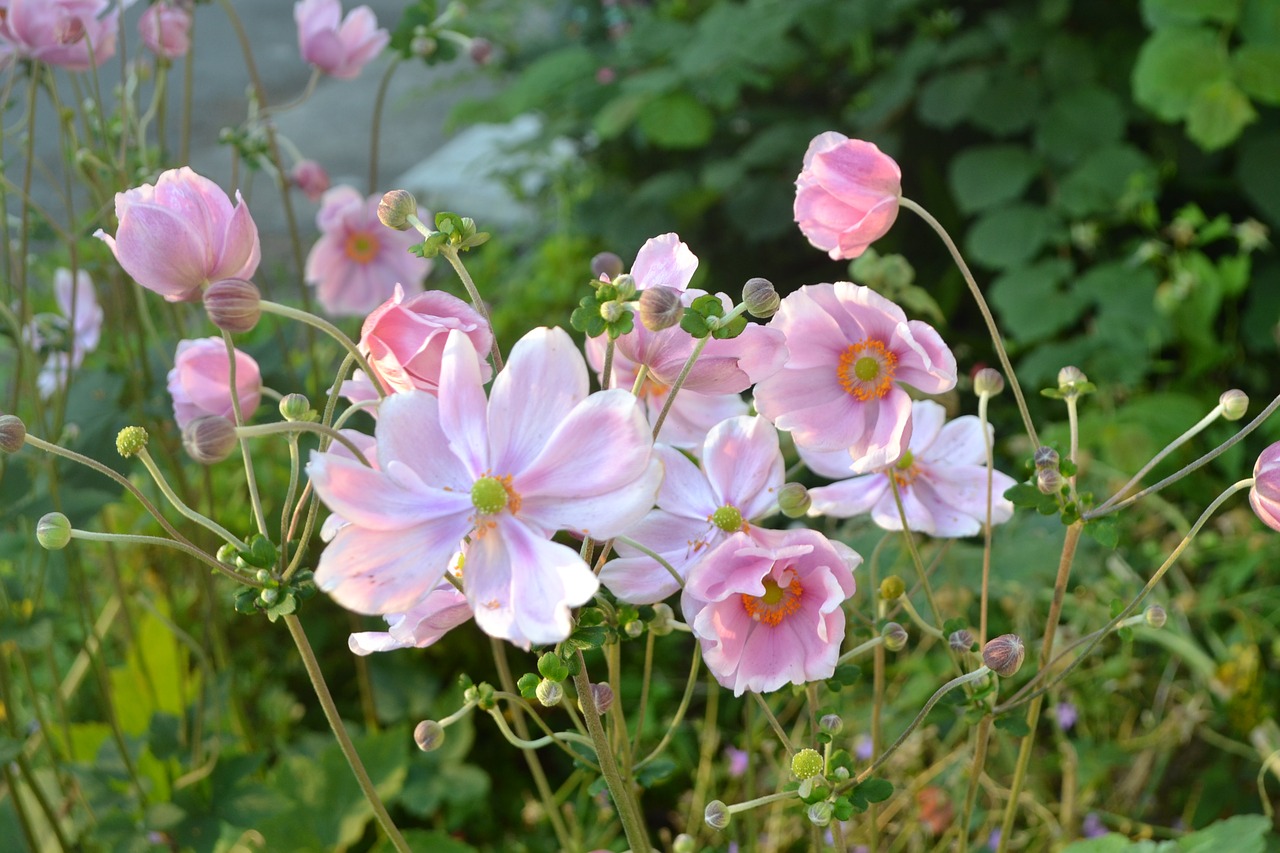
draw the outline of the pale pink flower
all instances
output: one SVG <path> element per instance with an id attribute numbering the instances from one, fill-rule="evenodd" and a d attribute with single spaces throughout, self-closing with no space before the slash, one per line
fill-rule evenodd
<path id="1" fill-rule="evenodd" d="M 980 533 L 987 514 L 987 485 L 986 454 L 993 432 L 988 424 L 985 441 L 980 420 L 974 416 L 961 416 L 946 423 L 945 408 L 932 401 L 917 401 L 912 404 L 912 431 L 907 451 L 897 461 L 873 473 L 847 478 L 851 467 L 849 455 L 841 451 L 822 453 L 800 449 L 801 457 L 814 472 L 840 481 L 808 490 L 812 503 L 808 514 L 846 518 L 870 512 L 873 521 L 885 530 L 902 530 L 902 522 L 890 485 L 891 477 L 897 486 L 910 530 L 938 537 L 963 537 Z M 992 471 L 991 523 L 1007 522 L 1013 515 L 1013 505 L 1002 496 L 1016 481 L 999 471 Z"/>
<path id="2" fill-rule="evenodd" d="M 776 431 L 764 418 L 736 417 L 719 424 L 708 433 L 700 452 L 701 468 L 676 449 L 660 445 L 655 450 L 666 470 L 655 508 L 625 535 L 660 556 L 685 579 L 694 565 L 733 533 L 750 530 L 752 521 L 772 513 L 776 507 L 776 494 L 784 482 L 785 468 Z M 680 590 L 680 583 L 658 562 L 620 541 L 616 546 L 620 557 L 605 564 L 599 580 L 624 602 L 644 604 L 660 601 Z"/>
<path id="3" fill-rule="evenodd" d="M 437 393 L 444 348 L 449 331 L 456 329 L 466 334 L 479 354 L 482 381 L 488 382 L 492 370 L 484 358 L 493 343 L 488 322 L 463 300 L 441 291 L 428 291 L 406 299 L 402 288 L 396 284 L 393 296 L 370 314 L 363 323 L 359 349 L 366 357 L 375 376 L 389 392 L 415 390 Z"/>
<path id="4" fill-rule="evenodd" d="M 833 676 L 845 630 L 845 617 L 841 605 L 856 591 L 852 572 L 862 560 L 855 551 L 810 529 L 799 528 L 780 531 L 754 529 L 751 534 L 736 533 L 717 547 L 692 569 L 681 600 L 684 617 L 701 643 L 705 663 L 720 684 L 740 696 L 744 691 L 771 692 L 789 683 L 798 685 Z"/>
<path id="5" fill-rule="evenodd" d="M 377 401 L 379 397 L 378 391 L 368 376 L 361 370 L 354 370 L 350 378 L 343 381 L 339 389 L 339 395 L 354 404 Z M 376 417 L 376 408 L 366 409 Z"/>
<path id="6" fill-rule="evenodd" d="M 0 66 L 17 57 L 41 62 L 72 71 L 84 71 L 100 65 L 114 54 L 119 20 L 119 6 L 109 0 L 0 0 Z"/>
<path id="7" fill-rule="evenodd" d="M 290 181 L 301 190 L 310 201 L 315 202 L 320 200 L 331 185 L 330 178 L 327 172 L 319 162 L 309 159 L 305 159 L 297 162 L 290 173 Z"/>
<path id="8" fill-rule="evenodd" d="M 81 365 L 85 355 L 97 348 L 104 316 L 103 310 L 97 302 L 92 281 L 85 269 L 78 270 L 73 281 L 71 270 L 59 267 L 55 272 L 53 285 L 56 300 L 62 316 L 69 324 L 69 348 L 49 353 L 36 381 L 42 398 L 47 398 L 68 382 L 70 373 Z M 33 347 L 39 349 L 45 344 L 34 324 L 28 331 L 28 337 Z"/>
<path id="9" fill-rule="evenodd" d="M 365 656 L 375 652 L 382 652 L 406 648 L 425 648 L 435 643 L 449 631 L 472 618 L 471 607 L 464 596 L 446 576 L 421 601 L 407 612 L 384 615 L 389 627 L 386 632 L 361 632 L 350 634 L 349 647 L 354 654 Z M 458 553 L 451 562 L 448 573 L 460 579 L 462 575 L 463 553 Z"/>
<path id="10" fill-rule="evenodd" d="M 829 131 L 819 135 L 812 140 L 806 153 L 802 170 L 796 181 L 795 218 L 802 232 L 814 246 L 827 252 L 832 259 L 851 259 L 860 256 L 870 244 L 887 233 L 897 217 L 901 192 L 901 173 L 896 163 L 870 142 L 852 140 L 839 133 Z"/>
<path id="11" fill-rule="evenodd" d="M 417 606 L 437 586 L 460 541 L 470 537 L 463 580 L 466 594 L 481 630 L 522 646 L 562 641 L 571 629 L 569 610 L 594 596 L 599 582 L 575 549 L 550 541 L 556 531 L 566 529 L 605 540 L 624 531 L 651 509 L 661 478 L 661 463 L 653 456 L 648 427 L 633 396 L 621 389 L 588 394 L 588 368 L 563 329 L 533 330 L 517 343 L 486 402 L 478 353 L 465 332 L 450 331 L 445 347 L 437 397 L 417 390 L 392 395 L 380 404 L 376 431 L 378 468 L 368 468 L 334 453 L 314 453 L 307 471 L 320 498 L 347 522 L 321 554 L 315 582 L 346 608 L 369 614 L 405 613 Z"/>
<path id="12" fill-rule="evenodd" d="M 1266 448 L 1257 459 L 1253 472 L 1254 481 L 1249 493 L 1249 501 L 1252 508 L 1263 523 L 1275 530 L 1280 531 L 1280 441 Z"/>
<path id="13" fill-rule="evenodd" d="M 220 338 L 210 337 L 200 339 L 179 341 L 173 369 L 169 371 L 167 386 L 173 401 L 175 419 L 180 430 L 193 420 L 202 416 L 215 415 L 234 420 L 230 378 L 230 362 L 225 342 Z M 243 418 L 247 421 L 259 404 L 262 384 L 258 364 L 251 356 L 236 349 L 235 353 L 236 373 L 235 386 Z"/>
<path id="14" fill-rule="evenodd" d="M 298 29 L 299 47 L 303 59 L 327 75 L 342 79 L 351 79 L 357 77 L 365 65 L 377 56 L 390 40 L 387 30 L 378 27 L 375 15 L 367 5 L 352 9 L 343 19 L 340 0 L 299 0 L 294 7 L 294 16 Z"/>
<path id="15" fill-rule="evenodd" d="M 305 264 L 306 281 L 317 288 L 317 296 L 326 313 L 337 316 L 365 315 L 392 297 L 398 283 L 410 294 L 422 292 L 422 281 L 431 269 L 430 261 L 411 254 L 408 248 L 421 241 L 416 231 L 398 231 L 381 224 L 376 213 L 381 195 L 365 198 L 353 187 L 344 185 L 325 191 L 316 220 L 322 235 L 310 251 Z"/>
<path id="16" fill-rule="evenodd" d="M 936 331 L 926 323 L 907 319 L 900 307 L 867 288 L 846 282 L 805 286 L 785 297 L 769 325 L 785 334 L 790 356 L 784 368 L 755 387 L 756 408 L 780 429 L 790 431 L 798 446 L 817 451 L 847 450 L 853 461 L 852 473 L 865 473 L 885 466 L 902 456 L 911 434 L 911 399 L 898 383 L 905 383 L 929 395 L 953 389 L 956 381 L 956 359 Z"/>
<path id="17" fill-rule="evenodd" d="M 148 7 L 139 20 L 139 31 L 145 46 L 158 56 L 168 60 L 184 57 L 190 49 L 190 31 L 192 23 L 192 12 L 189 4 L 180 0 L 173 2 L 163 0 Z"/>
<path id="18" fill-rule="evenodd" d="M 115 205 L 118 227 L 114 238 L 100 229 L 94 234 L 109 245 L 124 270 L 140 285 L 164 296 L 167 301 L 191 300 L 210 282 L 226 278 L 251 279 L 261 258 L 257 227 L 237 190 L 235 207 L 218 185 L 187 167 L 162 172 L 155 185 L 147 184 L 116 194 Z"/>

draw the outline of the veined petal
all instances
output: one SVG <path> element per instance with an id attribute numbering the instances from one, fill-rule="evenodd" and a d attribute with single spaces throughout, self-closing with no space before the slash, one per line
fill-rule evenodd
<path id="1" fill-rule="evenodd" d="M 705 474 L 687 456 L 671 447 L 657 445 L 653 452 L 663 463 L 665 474 L 657 499 L 658 505 L 674 515 L 703 521 L 721 505 L 720 498 L 712 488 Z"/>
<path id="2" fill-rule="evenodd" d="M 649 239 L 639 250 L 630 271 L 640 289 L 664 286 L 683 292 L 696 271 L 699 262 L 697 258 L 675 233 L 668 233 Z"/>
<path id="3" fill-rule="evenodd" d="M 922 452 L 917 455 L 923 461 L 940 463 L 947 466 L 968 465 L 985 465 L 987 448 L 991 443 L 993 436 L 993 428 L 989 423 L 985 431 L 987 439 L 984 443 L 984 432 L 981 422 L 976 416 L 969 415 L 955 418 L 941 427 L 934 440 L 927 445 L 922 444 Z"/>
<path id="4" fill-rule="evenodd" d="M 421 525 L 401 530 L 377 531 L 350 524 L 342 528 L 321 554 L 315 575 L 317 586 L 327 592 L 342 606 L 360 613 L 375 614 L 402 612 L 411 609 L 438 583 L 467 530 L 468 522 L 450 518 L 449 523 Z"/>
<path id="5" fill-rule="evenodd" d="M 489 427 L 494 471 L 513 475 L 525 470 L 540 453 L 556 431 L 579 403 L 588 398 L 589 376 L 583 359 L 569 335 L 561 328 L 539 328 L 529 332 L 515 345 L 505 366 L 494 382 L 490 404 Z"/>
<path id="6" fill-rule="evenodd" d="M 376 430 L 379 462 L 384 465 L 393 460 L 399 461 L 413 469 L 424 483 L 440 488 L 468 493 L 475 476 L 461 460 L 450 451 L 449 442 L 440 425 L 439 400 L 431 394 L 417 390 L 390 395 L 379 404 Z"/>
<path id="7" fill-rule="evenodd" d="M 330 453 L 313 452 L 306 469 L 315 490 L 325 504 L 336 514 L 355 525 L 372 530 L 385 531 L 400 530 L 469 510 L 469 497 L 431 488 L 407 489 L 383 471 L 367 467 L 355 460 Z"/>
<path id="8" fill-rule="evenodd" d="M 703 459 L 707 479 L 722 505 L 729 504 L 740 510 L 745 520 L 768 512 L 776 499 L 776 491 L 783 485 L 785 469 L 776 430 L 766 419 L 758 417 L 726 420 L 715 427 L 708 436 Z"/>
<path id="9" fill-rule="evenodd" d="M 825 486 L 818 487 L 808 490 L 812 503 L 808 513 L 812 516 L 822 515 L 839 518 L 848 518 L 868 513 L 889 492 L 889 482 L 887 474 L 875 473 L 848 479 Z"/>
<path id="10" fill-rule="evenodd" d="M 487 406 L 477 355 L 473 344 L 464 332 L 451 329 L 445 346 L 439 388 L 439 421 L 443 435 L 447 437 L 449 447 L 474 478 L 484 476 L 490 469 Z"/>
<path id="11" fill-rule="evenodd" d="M 601 539 L 623 534 L 640 521 L 654 505 L 663 474 L 661 461 L 653 456 L 640 477 L 622 485 L 615 491 L 580 497 L 535 496 L 524 500 L 521 516 L 532 524 L 550 530 L 569 529 Z"/>

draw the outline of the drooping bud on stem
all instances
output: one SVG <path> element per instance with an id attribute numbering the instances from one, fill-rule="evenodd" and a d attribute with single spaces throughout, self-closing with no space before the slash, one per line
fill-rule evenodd
<path id="1" fill-rule="evenodd" d="M 880 585 L 880 595 L 883 600 L 888 601 L 893 601 L 902 596 L 905 592 L 905 584 L 899 576 L 892 575 L 885 578 Z"/>
<path id="2" fill-rule="evenodd" d="M 1167 623 L 1167 612 L 1161 605 L 1150 605 L 1144 612 L 1144 617 L 1147 625 L 1153 628 L 1161 628 Z"/>
<path id="3" fill-rule="evenodd" d="M 684 311 L 679 292 L 670 287 L 658 286 L 644 290 L 641 294 L 639 302 L 639 318 L 646 329 L 655 332 L 678 325 L 683 315 Z"/>
<path id="4" fill-rule="evenodd" d="M 884 639 L 884 645 L 890 651 L 896 652 L 900 651 L 905 647 L 909 637 L 908 633 L 902 625 L 896 622 L 889 622 L 882 628 L 881 635 Z"/>
<path id="5" fill-rule="evenodd" d="M 820 730 L 834 736 L 839 734 L 843 728 L 843 722 L 841 717 L 836 714 L 826 714 L 820 718 L 819 723 Z"/>
<path id="6" fill-rule="evenodd" d="M 1238 389 L 1230 389 L 1220 396 L 1219 403 L 1222 408 L 1222 417 L 1229 421 L 1235 421 L 1241 419 L 1247 411 L 1249 400 L 1246 393 Z"/>
<path id="7" fill-rule="evenodd" d="M 192 421 L 183 429 L 182 436 L 183 446 L 192 459 L 204 465 L 210 465 L 221 461 L 229 456 L 237 444 L 236 426 L 228 419 L 219 415 L 212 415 L 198 418 Z"/>
<path id="8" fill-rule="evenodd" d="M 203 294 L 203 302 L 208 316 L 213 325 L 222 330 L 234 334 L 241 334 L 252 330 L 259 321 L 261 314 L 261 297 L 259 289 L 252 282 L 241 279 L 223 279 L 210 285 Z"/>
<path id="9" fill-rule="evenodd" d="M 974 375 L 973 382 L 973 388 L 976 395 L 990 397 L 997 396 L 1004 390 L 1005 380 L 1000 372 L 992 368 L 983 368 Z"/>
<path id="10" fill-rule="evenodd" d="M 714 800 L 707 804 L 704 813 L 704 819 L 707 825 L 713 829 L 718 830 L 723 830 L 729 826 L 731 820 L 731 816 L 726 805 L 722 801 Z"/>
<path id="11" fill-rule="evenodd" d="M 1016 634 L 1005 634 L 990 640 L 983 649 L 982 654 L 984 664 L 998 675 L 1004 678 L 1010 677 L 1016 673 L 1022 664 L 1025 657 L 1025 650 L 1022 640 Z"/>
<path id="12" fill-rule="evenodd" d="M 410 215 L 416 216 L 418 208 L 416 200 L 412 194 L 402 188 L 386 192 L 379 203 L 377 213 L 379 220 L 387 227 L 402 231 L 407 230 L 412 226 L 409 220 Z"/>
<path id="13" fill-rule="evenodd" d="M 950 634 L 948 640 L 950 648 L 959 655 L 970 650 L 974 643 L 974 638 L 971 632 L 966 629 L 960 629 Z"/>
<path id="14" fill-rule="evenodd" d="M 446 730 L 439 722 L 432 720 L 423 720 L 414 729 L 414 739 L 419 749 L 425 752 L 430 752 L 440 748 L 444 744 L 446 737 Z"/>

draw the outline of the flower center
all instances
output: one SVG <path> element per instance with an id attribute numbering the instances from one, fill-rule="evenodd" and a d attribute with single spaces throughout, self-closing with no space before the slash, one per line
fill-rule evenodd
<path id="1" fill-rule="evenodd" d="M 896 463 L 895 463 L 886 471 L 893 479 L 899 490 L 906 488 L 913 482 L 918 472 L 914 465 L 914 456 L 910 450 L 906 450 Z"/>
<path id="2" fill-rule="evenodd" d="M 868 340 L 849 345 L 839 358 L 838 375 L 841 387 L 849 394 L 860 400 L 883 397 L 889 390 L 894 376 L 897 359 L 896 354 L 888 350 L 883 342 L 876 340 Z"/>
<path id="3" fill-rule="evenodd" d="M 766 577 L 763 582 L 765 593 L 761 596 L 753 596 L 745 593 L 741 595 L 743 606 L 753 620 L 776 626 L 786 617 L 798 610 L 804 590 L 801 584 L 789 568 L 783 572 L 783 581 L 790 580 L 785 587 L 772 577 Z"/>
<path id="4" fill-rule="evenodd" d="M 367 264 L 372 262 L 378 254 L 380 245 L 376 237 L 368 232 L 354 232 L 347 237 L 344 248 L 346 256 L 353 261 L 362 264 Z"/>
<path id="5" fill-rule="evenodd" d="M 471 500 L 479 515 L 492 515 L 509 508 L 514 513 L 519 510 L 521 502 L 520 496 L 512 489 L 510 474 L 502 477 L 485 476 L 476 480 L 471 489 Z"/>
<path id="6" fill-rule="evenodd" d="M 743 529 L 745 525 L 740 510 L 730 505 L 726 505 L 717 509 L 710 517 L 710 521 L 717 527 L 727 533 L 732 533 Z"/>

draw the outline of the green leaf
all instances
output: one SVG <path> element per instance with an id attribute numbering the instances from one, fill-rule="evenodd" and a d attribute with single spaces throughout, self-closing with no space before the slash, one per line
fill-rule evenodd
<path id="1" fill-rule="evenodd" d="M 1235 179 L 1240 190 L 1262 213 L 1274 228 L 1280 228 L 1280 158 L 1276 157 L 1276 151 L 1280 149 L 1280 130 L 1266 133 L 1250 133 L 1241 144 L 1235 171 Z"/>
<path id="2" fill-rule="evenodd" d="M 517 687 L 521 696 L 527 699 L 534 699 L 536 696 L 536 688 L 541 679 L 534 673 L 524 673 L 517 682 Z"/>
<path id="3" fill-rule="evenodd" d="M 0 764 L 7 765 L 17 759 L 21 754 L 23 750 L 25 742 L 20 739 L 8 736 L 0 735 Z"/>
<path id="4" fill-rule="evenodd" d="M 715 127 L 714 117 L 710 110 L 690 94 L 683 92 L 673 92 L 648 102 L 640 109 L 637 121 L 638 129 L 652 142 L 661 148 L 674 149 L 696 148 L 706 144 L 712 137 Z"/>
<path id="5" fill-rule="evenodd" d="M 1187 113 L 1187 135 L 1205 151 L 1212 151 L 1224 147 L 1237 139 L 1245 126 L 1256 120 L 1257 115 L 1248 98 L 1235 84 L 1228 80 L 1219 80 L 1202 87 L 1194 97 Z"/>
<path id="6" fill-rule="evenodd" d="M 917 106 L 917 114 L 923 123 L 941 128 L 950 128 L 957 124 L 968 115 L 987 83 L 989 73 L 984 69 L 948 70 L 934 77 L 921 89 Z"/>
<path id="7" fill-rule="evenodd" d="M 1157 28 L 1183 24 L 1196 24 L 1207 21 L 1229 24 L 1235 23 L 1239 16 L 1241 8 L 1241 0 L 1143 0 L 1142 5 L 1143 18 L 1151 28 Z"/>
<path id="8" fill-rule="evenodd" d="M 1088 522 L 1083 529 L 1085 533 L 1108 549 L 1113 549 L 1117 547 L 1119 539 L 1119 531 L 1117 523 L 1114 517 L 1103 517 Z"/>
<path id="9" fill-rule="evenodd" d="M 1132 85 L 1135 101 L 1162 119 L 1171 121 L 1183 118 L 1189 113 L 1196 93 L 1209 84 L 1227 79 L 1230 72 L 1228 57 L 1218 33 L 1206 28 L 1171 28 L 1157 31 L 1141 48 L 1133 70 Z"/>
<path id="10" fill-rule="evenodd" d="M 1005 715 L 996 719 L 994 724 L 996 728 L 1009 734 L 1015 737 L 1024 737 L 1030 734 L 1030 728 L 1024 718 L 1010 715 Z"/>
<path id="11" fill-rule="evenodd" d="M 558 683 L 569 677 L 568 668 L 559 655 L 552 652 L 547 652 L 540 657 L 537 663 L 537 668 L 540 674 L 547 679 Z"/>
<path id="12" fill-rule="evenodd" d="M 949 182 L 958 207 L 964 212 L 971 213 L 1021 198 L 1039 168 L 1039 161 L 1026 147 L 1015 145 L 992 145 L 967 149 L 951 161 L 948 172 Z"/>
<path id="13" fill-rule="evenodd" d="M 607 626 L 593 626 L 589 627 L 579 627 L 564 643 L 571 649 L 582 650 L 597 648 L 609 641 L 611 637 L 611 629 Z"/>
<path id="14" fill-rule="evenodd" d="M 1212 853 L 1229 849 L 1232 853 L 1263 853 L 1267 846 L 1266 837 L 1271 827 L 1271 822 L 1265 815 L 1238 815 L 1210 825 L 1177 840 L 1177 849 L 1183 853 Z"/>
<path id="15" fill-rule="evenodd" d="M 1068 92 L 1055 100 L 1037 123 L 1035 140 L 1037 148 L 1052 160 L 1066 164 L 1078 162 L 1088 153 L 1104 146 L 1120 142 L 1124 137 L 1127 118 L 1124 104 L 1114 93 L 1101 87 L 1091 86 Z"/>
<path id="16" fill-rule="evenodd" d="M 877 803 L 885 801 L 893 794 L 894 788 L 893 784 L 886 779 L 870 778 L 855 787 L 851 793 L 863 797 L 871 803 Z"/>
<path id="17" fill-rule="evenodd" d="M 1239 48 L 1232 56 L 1235 80 L 1246 94 L 1255 100 L 1267 104 L 1280 104 L 1280 45 L 1256 45 L 1246 44 Z"/>
<path id="18" fill-rule="evenodd" d="M 1242 39 L 1249 44 L 1280 46 L 1280 5 L 1271 0 L 1244 0 L 1244 5 L 1240 18 L 1238 31 Z"/>
<path id="19" fill-rule="evenodd" d="M 968 114 L 968 119 L 971 124 L 996 136 L 1003 137 L 1022 132 L 1029 128 L 1045 99 L 1043 87 L 1037 79 L 1028 76 L 1019 69 L 1008 69 L 989 84 L 977 98 Z"/>
<path id="20" fill-rule="evenodd" d="M 1056 206 L 1072 217 L 1082 218 L 1094 215 L 1121 212 L 1154 199 L 1157 175 L 1155 167 L 1147 156 L 1137 149 L 1127 144 L 1106 146 L 1091 153 L 1061 181 L 1057 189 Z"/>
<path id="21" fill-rule="evenodd" d="M 1031 260 L 1054 238 L 1058 225 L 1056 217 L 1046 208 L 1029 204 L 1017 204 L 986 212 L 968 232 L 965 243 L 972 261 L 997 269 L 1008 269 L 1020 266 Z"/>
<path id="22" fill-rule="evenodd" d="M 1070 261 L 1063 259 L 1049 259 L 1005 273 L 992 282 L 989 293 L 990 300 L 1000 318 L 1002 328 L 1009 337 L 1020 342 L 1030 342 L 1046 339 L 1075 324 L 1088 306 L 1087 300 L 1072 289 L 1066 288 L 1065 284 L 1072 276 L 1074 268 Z"/>
<path id="23" fill-rule="evenodd" d="M 633 94 L 623 94 L 606 103 L 596 114 L 593 125 L 596 134 L 603 140 L 613 139 L 623 133 L 635 123 L 643 106 L 648 98 Z"/>
<path id="24" fill-rule="evenodd" d="M 668 779 L 676 769 L 676 763 L 668 757 L 660 757 L 645 765 L 636 775 L 636 781 L 644 788 L 650 788 Z"/>

